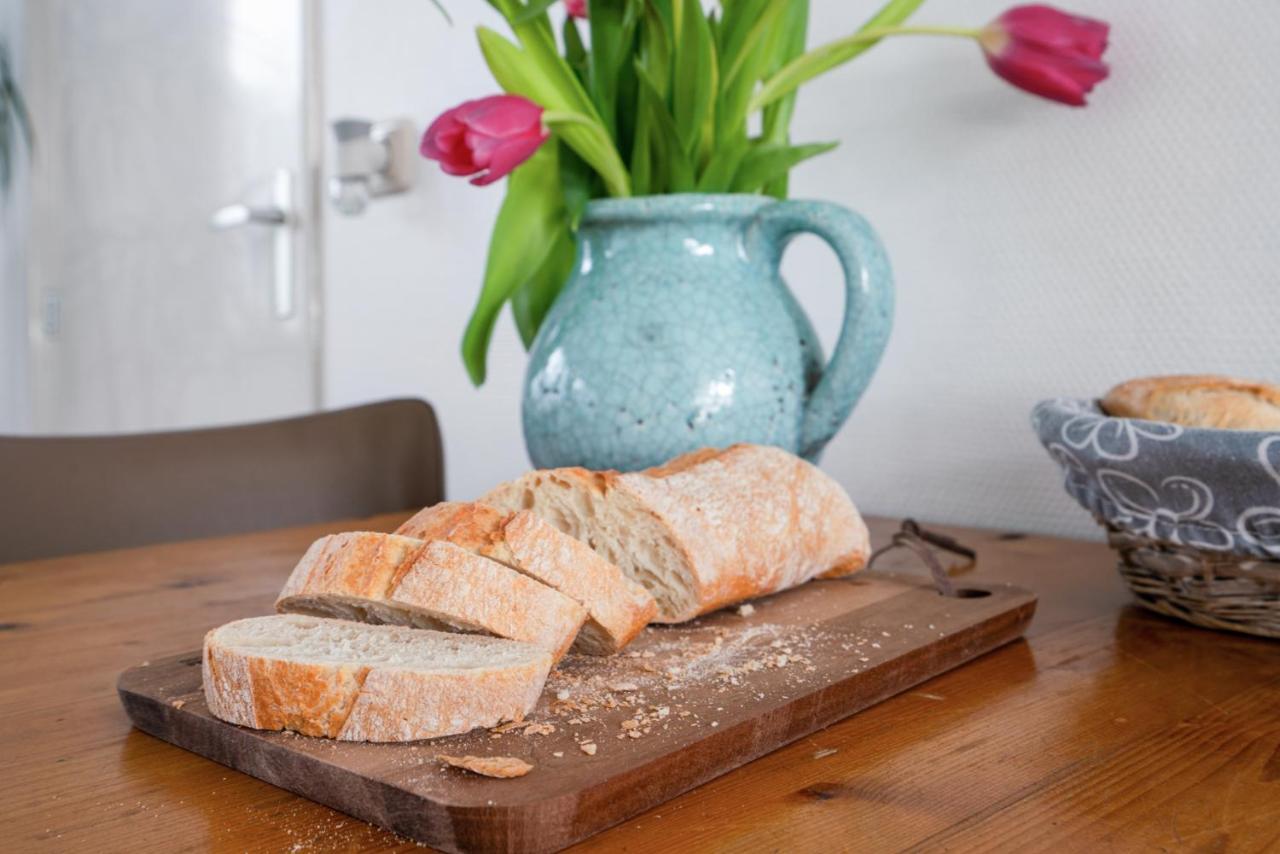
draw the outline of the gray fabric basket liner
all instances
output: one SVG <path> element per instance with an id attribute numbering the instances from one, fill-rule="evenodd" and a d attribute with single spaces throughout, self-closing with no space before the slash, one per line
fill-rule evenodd
<path id="1" fill-rule="evenodd" d="M 1045 448 L 1064 470 L 1066 490 L 1088 511 L 1118 528 L 1164 542 L 1261 558 L 1280 559 L 1280 432 L 1246 431 L 1186 428 L 1173 424 L 1107 416 L 1095 401 L 1061 398 L 1043 401 L 1033 409 L 1032 424 Z"/>

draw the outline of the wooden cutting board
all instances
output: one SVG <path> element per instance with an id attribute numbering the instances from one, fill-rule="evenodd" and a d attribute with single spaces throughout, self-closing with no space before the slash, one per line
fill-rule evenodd
<path id="1" fill-rule="evenodd" d="M 354 744 L 246 729 L 212 719 L 202 699 L 199 651 L 128 669 L 119 679 L 117 691 L 137 728 L 238 770 L 416 840 L 447 851 L 556 851 L 1021 636 L 1035 611 L 1035 596 L 1016 587 L 973 585 L 944 598 L 922 577 L 865 571 L 852 579 L 821 581 L 754 602 L 752 608 L 723 611 L 681 626 L 649 628 L 621 655 L 606 659 L 569 655 L 551 677 L 529 726 L 408 744 Z M 520 757 L 535 768 L 518 779 L 489 779 L 442 765 L 436 754 Z"/>

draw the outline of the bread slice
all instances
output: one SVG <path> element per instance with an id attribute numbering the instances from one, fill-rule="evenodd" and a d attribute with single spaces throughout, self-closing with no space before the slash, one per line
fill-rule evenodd
<path id="1" fill-rule="evenodd" d="M 573 647 L 588 654 L 609 655 L 625 647 L 658 612 L 654 599 L 642 586 L 626 577 L 622 571 L 581 542 L 565 534 L 528 511 L 508 512 L 480 503 L 445 502 L 424 509 L 402 525 L 395 533 L 428 541 L 438 540 L 451 542 L 474 553 L 502 562 L 573 598 L 585 607 L 589 615 Z"/>
<path id="2" fill-rule="evenodd" d="M 283 730 L 350 741 L 410 741 L 460 733 L 524 717 L 536 705 L 552 662 L 551 654 L 532 645 L 494 638 L 417 630 L 398 626 L 377 626 L 299 615 L 275 615 L 238 620 L 211 631 L 204 637 L 203 686 L 210 713 L 225 721 L 258 729 Z"/>
<path id="3" fill-rule="evenodd" d="M 426 543 L 413 538 L 379 533 L 353 532 L 326 536 L 312 544 L 291 574 L 275 604 L 278 612 L 307 614 L 439 630 L 484 633 L 530 643 L 549 651 L 557 661 L 572 643 L 587 616 L 584 608 L 572 599 L 516 571 L 447 542 Z"/>
<path id="4" fill-rule="evenodd" d="M 847 574 L 863 567 L 870 552 L 866 524 L 840 485 L 811 464 L 779 448 L 741 444 L 722 450 L 706 449 L 681 456 L 663 466 L 635 473 L 595 472 L 576 467 L 532 472 L 490 492 L 480 501 L 508 510 L 529 510 L 566 533 L 586 543 L 653 594 L 659 607 L 658 622 L 680 622 L 733 603 L 790 587 L 815 577 Z"/>
<path id="5" fill-rule="evenodd" d="M 1266 431 L 1280 431 L 1280 387 L 1259 382 L 1209 375 L 1174 375 L 1130 380 L 1111 389 L 1102 400 L 1102 408 L 1111 416 L 1175 423 L 1186 427 Z"/>

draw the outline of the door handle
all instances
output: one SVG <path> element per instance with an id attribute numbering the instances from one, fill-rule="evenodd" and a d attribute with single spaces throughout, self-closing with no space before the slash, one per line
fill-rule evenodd
<path id="1" fill-rule="evenodd" d="M 252 206 L 241 203 L 237 203 L 217 209 L 210 219 L 210 226 L 216 230 L 223 230 L 250 224 L 273 225 L 283 225 L 288 223 L 288 215 L 286 211 L 274 206 Z"/>
<path id="2" fill-rule="evenodd" d="M 293 177 L 290 170 L 282 168 L 275 171 L 272 183 L 272 202 L 267 205 L 254 205 L 242 202 L 221 207 L 212 214 L 209 221 L 210 228 L 221 231 L 251 225 L 266 226 L 274 229 L 273 248 L 272 303 L 275 317 L 284 321 L 295 314 L 294 256 L 295 248 L 295 236 L 298 224 L 295 212 Z"/>

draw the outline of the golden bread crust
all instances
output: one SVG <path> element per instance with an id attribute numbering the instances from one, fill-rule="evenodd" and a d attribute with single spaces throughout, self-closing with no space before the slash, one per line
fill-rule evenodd
<path id="1" fill-rule="evenodd" d="M 647 591 L 586 545 L 565 534 L 528 511 L 508 512 L 480 502 L 446 502 L 425 508 L 401 526 L 396 533 L 432 541 L 444 541 L 505 564 L 557 590 L 582 604 L 589 616 L 574 648 L 590 654 L 611 654 L 625 647 L 657 613 L 657 605 Z"/>
<path id="2" fill-rule="evenodd" d="M 274 606 L 279 613 L 333 613 L 315 606 L 331 602 L 359 611 L 360 619 L 371 622 L 402 622 L 413 620 L 415 625 L 483 633 L 533 643 L 552 652 L 557 661 L 572 643 L 587 616 L 584 608 L 571 598 L 507 566 L 444 541 L 427 542 L 395 534 L 351 532 L 327 536 L 312 544 L 292 573 Z"/>
<path id="3" fill-rule="evenodd" d="M 480 500 L 508 510 L 528 509 L 537 514 L 548 512 L 539 502 L 540 491 L 561 490 L 583 497 L 596 514 L 611 507 L 625 513 L 636 527 L 644 523 L 660 534 L 680 565 L 680 577 L 692 593 L 677 605 L 660 603 L 657 622 L 681 622 L 732 603 L 791 587 L 813 578 L 845 575 L 864 567 L 870 551 L 866 524 L 841 486 L 813 465 L 779 448 L 741 444 L 724 449 L 703 449 L 676 458 L 661 466 L 635 473 L 597 472 L 573 467 L 532 472 L 494 489 Z M 634 579 L 656 574 L 622 566 Z M 574 532 L 584 541 L 594 539 L 590 530 Z M 544 517 L 553 524 L 566 524 L 553 513 Z M 614 554 L 620 567 L 627 556 Z"/>
<path id="4" fill-rule="evenodd" d="M 294 731 L 306 735 L 352 741 L 394 742 L 439 737 L 521 719 L 535 707 L 552 663 L 551 654 L 522 644 L 520 660 L 496 666 L 434 671 L 368 663 L 279 658 L 224 638 L 232 623 L 207 633 L 203 653 L 204 694 L 211 714 L 222 720 L 257 729 Z M 410 642 L 453 636 L 396 626 L 361 626 L 360 631 L 401 633 Z M 345 622 L 297 615 L 279 615 L 252 620 L 302 620 L 317 624 Z M 508 644 L 497 639 L 469 638 L 458 642 L 480 645 Z"/>
<path id="5" fill-rule="evenodd" d="M 1103 410 L 1111 416 L 1175 423 L 1187 427 L 1244 430 L 1280 430 L 1280 387 L 1260 382 L 1213 375 L 1173 375 L 1130 380 L 1111 389 L 1101 401 Z"/>

